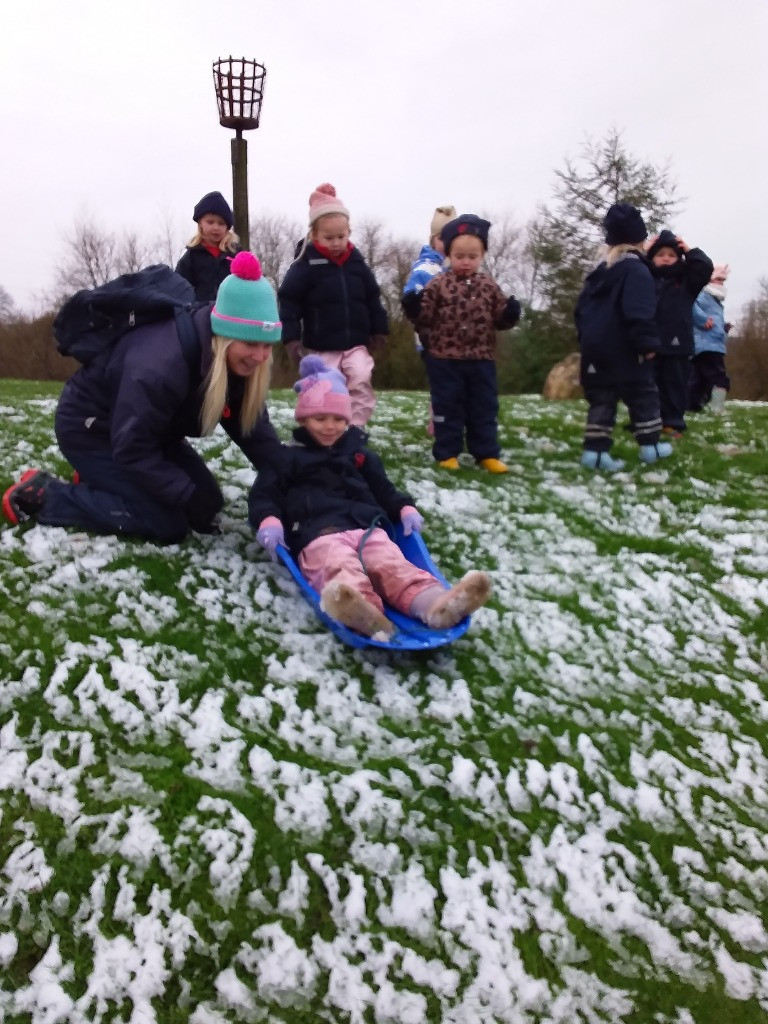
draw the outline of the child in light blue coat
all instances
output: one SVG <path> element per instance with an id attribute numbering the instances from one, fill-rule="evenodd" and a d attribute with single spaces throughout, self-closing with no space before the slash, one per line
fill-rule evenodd
<path id="1" fill-rule="evenodd" d="M 691 373 L 689 389 L 689 410 L 701 411 L 707 403 L 715 414 L 722 413 L 730 383 L 725 366 L 725 355 L 727 343 L 727 331 L 723 305 L 726 294 L 725 282 L 729 271 L 728 265 L 715 266 L 709 283 L 701 292 L 693 305 L 694 339 L 695 353 L 691 361 Z"/>
<path id="2" fill-rule="evenodd" d="M 413 323 L 419 309 L 419 299 L 417 298 L 432 278 L 443 272 L 446 267 L 445 248 L 440 236 L 443 227 L 457 216 L 455 207 L 448 205 L 436 207 L 431 221 L 429 244 L 422 246 L 417 258 L 412 265 L 402 293 L 401 302 L 404 311 L 409 320 Z M 423 329 L 415 335 L 416 350 L 423 356 L 428 344 L 426 333 Z M 431 405 L 427 432 L 431 437 L 434 433 Z"/>

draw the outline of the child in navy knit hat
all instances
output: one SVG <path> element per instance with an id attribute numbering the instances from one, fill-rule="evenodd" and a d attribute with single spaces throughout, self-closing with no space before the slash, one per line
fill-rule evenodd
<path id="1" fill-rule="evenodd" d="M 196 205 L 193 212 L 193 220 L 199 225 L 195 236 L 189 241 L 186 251 L 177 264 L 175 270 L 193 285 L 197 301 L 210 302 L 215 299 L 219 286 L 229 274 L 233 256 L 239 251 L 238 238 L 233 229 L 234 218 L 230 207 L 220 192 L 209 192 Z"/>
<path id="2" fill-rule="evenodd" d="M 425 622 L 432 629 L 450 628 L 487 601 L 492 585 L 488 575 L 472 570 L 450 590 L 428 572 L 410 563 L 387 534 L 396 522 L 402 523 L 406 535 L 422 529 L 423 521 L 409 494 L 397 490 L 386 474 L 380 458 L 366 446 L 363 431 L 349 424 L 353 410 L 342 373 L 326 367 L 319 355 L 302 358 L 295 416 L 298 422 L 293 445 L 284 447 L 267 466 L 261 468 L 249 495 L 249 521 L 257 533 L 258 542 L 274 557 L 277 546 L 287 544 L 309 584 L 321 595 L 321 607 L 329 616 L 368 636 L 384 640 L 395 628 L 384 613 L 382 598 L 399 611 Z"/>
<path id="3" fill-rule="evenodd" d="M 586 278 L 575 309 L 575 319 L 581 353 L 580 379 L 589 406 L 581 462 L 586 467 L 610 472 L 623 468 L 624 462 L 611 456 L 612 437 L 619 400 L 626 404 L 643 462 L 648 463 L 672 454 L 672 444 L 660 440 L 661 422 L 658 391 L 651 363 L 660 346 L 656 320 L 656 295 L 654 282 L 642 247 L 648 233 L 639 210 L 627 203 L 616 203 L 608 210 L 603 221 L 607 250 L 603 260 Z"/>

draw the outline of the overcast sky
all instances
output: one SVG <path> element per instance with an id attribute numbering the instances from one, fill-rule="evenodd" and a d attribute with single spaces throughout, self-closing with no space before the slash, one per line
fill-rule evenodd
<path id="1" fill-rule="evenodd" d="M 671 227 L 732 269 L 727 309 L 732 317 L 756 293 L 758 279 L 768 274 L 768 1 L 650 0 L 638 4 L 616 0 L 325 0 L 27 0 L 4 6 L 0 48 L 0 106 L 4 243 L 0 257 L 0 283 L 21 309 L 32 310 L 37 296 L 51 287 L 67 234 L 85 216 L 105 230 L 154 236 L 168 221 L 183 241 L 193 232 L 191 209 L 204 192 L 219 189 L 231 200 L 230 131 L 219 126 L 210 66 L 218 57 L 245 56 L 265 63 L 268 72 L 261 128 L 248 134 L 250 214 L 281 213 L 304 223 L 310 190 L 321 181 L 332 181 L 354 217 L 379 220 L 397 236 L 424 237 L 435 205 L 452 202 L 461 212 L 484 211 L 525 221 L 551 196 L 555 170 L 589 138 L 600 139 L 615 125 L 633 155 L 659 165 L 669 162 L 686 204 Z"/>

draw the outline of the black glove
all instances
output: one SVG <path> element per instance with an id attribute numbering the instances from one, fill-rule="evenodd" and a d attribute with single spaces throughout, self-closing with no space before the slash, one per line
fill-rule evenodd
<path id="1" fill-rule="evenodd" d="M 222 506 L 222 499 L 220 494 L 216 492 L 209 492 L 196 489 L 184 507 L 190 528 L 200 534 L 216 534 L 220 532 L 218 524 L 215 520 Z"/>
<path id="2" fill-rule="evenodd" d="M 409 321 L 414 322 L 419 315 L 423 292 L 423 290 L 418 292 L 410 292 L 402 295 L 401 300 L 401 305 L 405 314 Z"/>
<path id="3" fill-rule="evenodd" d="M 520 302 L 512 295 L 507 301 L 505 308 L 503 319 L 510 327 L 515 325 L 520 318 L 522 308 Z"/>

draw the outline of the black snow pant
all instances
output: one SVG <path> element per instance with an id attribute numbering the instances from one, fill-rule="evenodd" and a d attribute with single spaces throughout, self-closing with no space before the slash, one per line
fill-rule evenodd
<path id="1" fill-rule="evenodd" d="M 612 435 L 616 420 L 618 402 L 622 401 L 628 407 L 632 429 L 639 445 L 650 445 L 658 443 L 662 424 L 660 415 L 659 394 L 655 380 L 650 376 L 644 380 L 606 385 L 585 385 L 584 392 L 589 406 L 583 444 L 583 449 L 599 452 L 608 452 L 612 445 Z"/>
<path id="2" fill-rule="evenodd" d="M 62 445 L 62 452 L 77 472 L 79 483 L 55 481 L 48 488 L 43 507 L 36 517 L 37 523 L 56 526 L 71 526 L 95 533 L 128 535 L 165 543 L 177 543 L 185 537 L 190 529 L 183 507 L 166 504 L 148 495 L 131 477 L 125 466 L 115 462 L 109 451 L 75 452 Z M 197 490 L 208 494 L 213 504 L 223 507 L 223 498 L 217 482 L 201 457 L 187 442 L 181 442 L 165 455 L 173 461 L 191 478 Z"/>
<path id="3" fill-rule="evenodd" d="M 441 358 L 427 354 L 425 360 L 430 386 L 434 426 L 433 456 L 439 462 L 456 456 L 462 452 L 466 434 L 466 448 L 477 462 L 487 458 L 499 458 L 500 452 L 498 441 L 498 396 L 495 364 L 494 360 Z"/>
<path id="4" fill-rule="evenodd" d="M 727 391 L 730 389 L 730 381 L 725 368 L 725 357 L 723 353 L 711 351 L 705 351 L 694 356 L 690 361 L 688 389 L 688 410 L 693 411 L 701 411 L 710 400 L 713 387 L 720 387 Z"/>
<path id="5" fill-rule="evenodd" d="M 663 427 L 682 433 L 687 429 L 684 416 L 688 406 L 688 385 L 690 370 L 690 360 L 688 356 L 658 353 L 652 362 L 654 368 L 659 394 L 661 419 Z"/>

